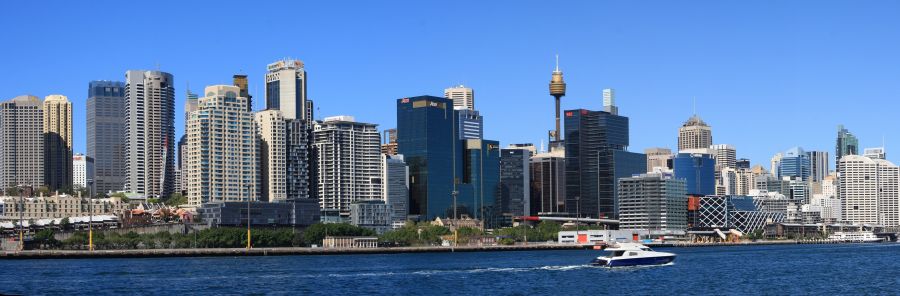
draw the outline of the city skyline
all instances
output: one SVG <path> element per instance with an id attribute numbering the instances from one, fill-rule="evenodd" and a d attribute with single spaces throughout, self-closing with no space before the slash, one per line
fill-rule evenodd
<path id="1" fill-rule="evenodd" d="M 893 99 L 900 91 L 896 83 L 900 59 L 891 53 L 900 49 L 899 41 L 880 37 L 897 35 L 898 27 L 890 11 L 897 11 L 894 3 L 865 6 L 846 4 L 812 7 L 799 3 L 719 4 L 714 5 L 661 3 L 653 7 L 625 8 L 609 2 L 561 7 L 570 15 L 560 19 L 534 5 L 476 4 L 471 18 L 448 25 L 440 7 L 421 4 L 395 12 L 421 11 L 417 15 L 385 21 L 367 13 L 398 8 L 361 5 L 347 9 L 345 16 L 353 21 L 327 19 L 316 13 L 340 8 L 308 5 L 309 23 L 334 24 L 332 30 L 305 30 L 302 40 L 283 40 L 276 46 L 266 46 L 267 30 L 291 23 L 289 19 L 270 19 L 252 16 L 239 29 L 198 25 L 186 31 L 173 30 L 193 19 L 186 13 L 202 6 L 224 14 L 240 9 L 276 9 L 265 4 L 254 7 L 209 7 L 206 3 L 166 4 L 153 8 L 173 13 L 161 26 L 169 41 L 123 51 L 119 46 L 87 46 L 99 27 L 108 35 L 121 34 L 122 45 L 143 38 L 124 34 L 126 28 L 106 25 L 126 16 L 114 12 L 128 7 L 111 7 L 105 20 L 76 17 L 89 8 L 66 2 L 47 14 L 68 26 L 38 24 L 32 31 L 9 31 L 12 46 L 2 58 L 4 88 L 0 89 L 0 100 L 8 100 L 20 95 L 65 94 L 73 104 L 73 152 L 86 153 L 86 89 L 90 80 L 124 80 L 125 71 L 139 69 L 164 71 L 175 75 L 176 139 L 183 135 L 183 104 L 187 83 L 194 93 L 209 85 L 229 84 L 234 74 L 248 74 L 250 94 L 254 95 L 254 111 L 263 109 L 265 65 L 287 56 L 304 61 L 309 77 L 309 99 L 316 101 L 316 119 L 337 115 L 349 115 L 379 125 L 380 130 L 396 127 L 394 101 L 399 98 L 420 95 L 441 95 L 442 89 L 462 83 L 478 92 L 477 105 L 484 118 L 484 137 L 499 140 L 501 144 L 531 142 L 538 146 L 553 126 L 553 102 L 546 89 L 556 54 L 560 54 L 560 69 L 566 73 L 567 94 L 562 100 L 563 111 L 581 108 L 602 111 L 602 89 L 615 88 L 617 106 L 632 120 L 631 152 L 640 152 L 649 147 L 676 148 L 677 128 L 693 114 L 692 97 L 697 97 L 697 112 L 713 129 L 715 144 L 735 145 L 737 156 L 765 166 L 772 155 L 796 146 L 818 151 L 832 151 L 838 124 L 843 124 L 860 139 L 860 149 L 880 146 L 884 138 L 889 161 L 894 159 L 890 149 L 900 138 L 880 128 L 890 125 Z M 246 42 L 230 48 L 207 48 L 198 46 L 209 36 L 243 35 Z M 58 75 L 48 79 L 33 62 L 53 64 Z M 30 13 L 5 17 L 0 23 L 12 26 Z M 455 46 L 442 41 L 455 35 L 472 40 Z M 37 11 L 35 4 L 15 3 L 14 11 Z M 772 133 L 772 129 L 796 129 L 802 125 L 803 133 Z M 155 13 L 146 13 L 132 21 L 148 21 Z M 499 9 L 509 9 L 510 15 L 494 16 Z M 65 52 L 49 44 L 66 43 Z M 548 36 L 550 42 L 534 42 L 539 36 Z M 397 44 L 416 39 L 417 43 L 404 47 Z M 369 44 L 363 51 L 353 44 Z M 830 24 L 841 17 L 841 26 Z M 704 14 L 717 9 L 716 16 Z M 505 25 L 491 25 L 506 19 Z"/>

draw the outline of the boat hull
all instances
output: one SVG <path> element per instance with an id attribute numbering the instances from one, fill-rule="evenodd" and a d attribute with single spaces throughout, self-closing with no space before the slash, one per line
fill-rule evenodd
<path id="1" fill-rule="evenodd" d="M 618 267 L 644 266 L 663 265 L 670 263 L 674 261 L 675 257 L 674 255 L 670 256 L 664 256 L 650 257 L 611 259 L 602 258 L 595 259 L 591 264 L 595 266 Z"/>

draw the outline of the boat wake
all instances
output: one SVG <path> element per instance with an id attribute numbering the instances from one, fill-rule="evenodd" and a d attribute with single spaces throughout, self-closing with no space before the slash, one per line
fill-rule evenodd
<path id="1" fill-rule="evenodd" d="M 425 270 L 402 272 L 374 272 L 358 273 L 336 274 L 328 274 L 327 277 L 367 277 L 390 276 L 415 275 L 424 276 L 446 275 L 457 274 L 501 273 L 514 273 L 521 272 L 544 271 L 569 271 L 583 269 L 594 268 L 589 265 L 571 265 L 567 266 L 552 266 L 530 267 L 511 267 L 505 268 L 501 267 L 491 268 L 459 269 Z"/>

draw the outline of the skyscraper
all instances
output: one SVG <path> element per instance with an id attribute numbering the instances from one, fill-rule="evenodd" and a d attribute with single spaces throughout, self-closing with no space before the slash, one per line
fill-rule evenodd
<path id="1" fill-rule="evenodd" d="M 397 129 L 388 129 L 383 131 L 381 150 L 382 153 L 388 155 L 397 155 Z"/>
<path id="2" fill-rule="evenodd" d="M 682 231 L 687 229 L 687 204 L 686 187 L 684 179 L 675 178 L 669 173 L 651 173 L 632 177 L 619 179 L 618 201 L 620 229 L 642 229 L 672 231 Z"/>
<path id="3" fill-rule="evenodd" d="M 715 194 L 716 181 L 715 178 L 715 159 L 709 153 L 689 152 L 677 154 L 673 160 L 675 177 L 680 178 L 685 180 L 686 187 L 688 195 L 702 196 Z"/>
<path id="4" fill-rule="evenodd" d="M 719 169 L 724 168 L 736 168 L 736 150 L 734 146 L 726 144 L 718 144 L 716 145 L 711 145 L 709 149 L 716 161 L 717 166 Z"/>
<path id="5" fill-rule="evenodd" d="M 64 95 L 48 95 L 43 103 L 43 127 L 44 145 L 43 149 L 45 158 L 44 163 L 44 173 L 45 183 L 50 190 L 57 190 L 71 188 L 73 183 L 72 152 L 72 104 Z"/>
<path id="6" fill-rule="evenodd" d="M 409 214 L 422 220 L 431 220 L 435 218 L 452 216 L 453 209 L 454 175 L 455 168 L 454 155 L 457 146 L 453 127 L 455 123 L 451 100 L 432 96 L 421 96 L 417 97 L 397 99 L 397 114 L 398 152 L 403 155 L 409 167 L 410 178 L 409 187 Z"/>
<path id="7" fill-rule="evenodd" d="M 72 159 L 73 167 L 73 188 L 86 188 L 90 190 L 93 182 L 88 176 L 89 176 L 88 172 L 93 170 L 93 161 L 89 159 L 84 155 L 79 153 L 73 155 L 73 161 Z"/>
<path id="8" fill-rule="evenodd" d="M 131 70 L 126 72 L 125 98 L 126 162 L 126 181 L 125 186 L 127 191 L 144 194 L 148 196 L 168 197 L 174 187 L 175 141 L 174 112 L 174 79 L 171 74 L 158 71 L 139 71 Z"/>
<path id="9" fill-rule="evenodd" d="M 836 169 L 839 171 L 839 166 L 837 164 L 843 156 L 850 155 L 859 155 L 859 145 L 857 137 L 854 135 L 842 125 L 839 125 L 837 134 L 835 156 Z"/>
<path id="10" fill-rule="evenodd" d="M 453 107 L 458 110 L 461 109 L 475 110 L 474 105 L 474 92 L 472 88 L 466 87 L 463 85 L 459 85 L 448 88 L 444 90 L 444 97 L 453 100 Z"/>
<path id="11" fill-rule="evenodd" d="M 654 168 L 669 168 L 670 163 L 672 158 L 672 151 L 667 148 L 647 148 L 644 152 L 647 157 L 647 167 L 646 171 L 650 172 L 654 171 Z"/>
<path id="12" fill-rule="evenodd" d="M 317 180 L 318 196 L 322 210 L 340 210 L 341 217 L 350 218 L 350 205 L 355 202 L 377 199 L 382 199 L 383 194 L 382 173 L 382 160 L 380 150 L 380 135 L 375 124 L 357 122 L 353 116 L 335 116 L 326 118 L 321 122 L 315 122 L 313 130 L 314 137 L 313 144 L 314 153 L 317 157 L 318 178 Z"/>
<path id="13" fill-rule="evenodd" d="M 532 215 L 538 215 L 548 213 L 566 213 L 566 185 L 565 178 L 566 176 L 565 155 L 563 148 L 559 148 L 549 152 L 539 153 L 535 155 L 531 158 L 530 169 L 531 186 L 530 195 L 531 199 L 530 206 L 530 211 Z"/>
<path id="14" fill-rule="evenodd" d="M 679 130 L 678 143 L 678 148 L 679 152 L 683 150 L 692 149 L 705 149 L 713 145 L 711 127 L 702 120 L 698 115 L 694 115 L 685 122 Z"/>
<path id="15" fill-rule="evenodd" d="M 811 166 L 809 156 L 801 147 L 794 147 L 785 152 L 779 163 L 777 174 L 777 178 L 784 178 L 786 177 L 802 181 L 806 181 L 810 179 L 811 171 Z"/>
<path id="16" fill-rule="evenodd" d="M 643 154 L 628 152 L 627 147 L 629 143 L 629 118 L 607 112 L 579 109 L 565 111 L 566 198 L 567 212 L 585 217 L 599 217 L 616 218 L 617 179 L 643 173 L 646 168 L 646 156 Z"/>
<path id="17" fill-rule="evenodd" d="M 307 77 L 303 62 L 299 60 L 287 59 L 274 62 L 268 65 L 266 77 L 266 105 L 267 109 L 275 109 L 280 110 L 285 119 L 297 119 L 307 121 L 313 120 L 308 117 L 307 98 Z"/>
<path id="18" fill-rule="evenodd" d="M 529 163 L 531 155 L 529 150 L 517 148 L 507 148 L 501 150 L 500 163 L 500 211 L 502 215 L 512 217 L 519 216 L 530 215 L 530 174 Z"/>
<path id="19" fill-rule="evenodd" d="M 458 125 L 457 129 L 460 140 L 469 139 L 483 139 L 483 118 L 477 110 L 467 109 L 456 109 L 455 113 L 459 116 L 457 121 Z"/>
<path id="20" fill-rule="evenodd" d="M 187 168 L 183 173 L 188 174 L 188 205 L 195 207 L 208 203 L 252 201 L 258 200 L 258 147 L 255 140 L 255 127 L 252 114 L 247 109 L 248 99 L 239 96 L 240 88 L 228 85 L 216 85 L 206 87 L 204 96 L 198 100 L 198 110 L 191 113 L 187 121 L 190 128 L 186 131 L 188 138 Z"/>
<path id="21" fill-rule="evenodd" d="M 402 227 L 407 220 L 409 209 L 408 205 L 409 201 L 409 169 L 404 160 L 403 155 L 390 155 L 384 154 L 382 167 L 383 169 L 383 198 L 386 204 L 390 206 L 392 212 L 391 216 L 392 226 L 396 228 Z"/>
<path id="22" fill-rule="evenodd" d="M 116 81 L 91 81 L 89 84 L 87 104 L 87 158 L 94 160 L 93 172 L 88 171 L 88 178 L 92 178 L 94 182 L 94 193 L 105 193 L 124 190 L 126 167 L 125 156 L 126 152 L 125 119 L 125 83 Z"/>
<path id="23" fill-rule="evenodd" d="M 810 162 L 810 180 L 814 182 L 819 182 L 823 180 L 829 173 L 830 169 L 829 164 L 829 153 L 825 151 L 806 151 L 807 155 Z"/>
<path id="24" fill-rule="evenodd" d="M 879 159 L 872 159 L 864 156 L 854 155 L 846 155 L 839 161 L 838 166 L 840 173 L 838 189 L 843 211 L 843 221 L 848 223 L 893 226 L 900 225 L 900 215 L 898 215 L 898 209 L 900 198 L 898 191 L 898 182 L 900 175 L 900 168 L 887 160 Z"/>
<path id="25" fill-rule="evenodd" d="M 259 144 L 260 166 L 260 200 L 271 202 L 283 202 L 289 200 L 287 184 L 287 140 L 288 136 L 286 126 L 286 122 L 279 110 L 265 110 L 254 113 L 257 130 L 256 132 Z"/>
<path id="26" fill-rule="evenodd" d="M 247 98 L 248 103 L 247 104 L 248 109 L 247 110 L 248 112 L 252 112 L 253 106 L 252 96 L 249 94 L 248 83 L 247 75 L 239 74 L 235 74 L 233 77 L 233 85 L 239 88 L 240 90 L 239 96 Z"/>
<path id="27" fill-rule="evenodd" d="M 44 185 L 44 154 L 42 114 L 42 103 L 36 96 L 22 95 L 7 101 L 0 103 L 0 173 L 0 184 L 6 188 L 13 186 L 24 185 L 36 187 Z"/>
<path id="28" fill-rule="evenodd" d="M 604 111 L 610 113 L 614 115 L 618 115 L 618 108 L 615 104 L 615 92 L 612 88 L 607 88 L 602 90 L 603 96 L 603 103 Z"/>

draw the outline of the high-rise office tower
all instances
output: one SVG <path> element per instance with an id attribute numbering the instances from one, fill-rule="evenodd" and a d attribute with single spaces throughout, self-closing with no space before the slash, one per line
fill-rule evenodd
<path id="1" fill-rule="evenodd" d="M 785 152 L 778 164 L 778 168 L 776 176 L 779 178 L 786 178 L 784 177 L 795 179 L 802 181 L 806 181 L 810 179 L 811 171 L 811 166 L 809 156 L 801 147 L 794 147 Z"/>
<path id="2" fill-rule="evenodd" d="M 239 88 L 240 90 L 239 96 L 247 98 L 248 103 L 247 106 L 248 107 L 247 111 L 252 113 L 253 109 L 252 97 L 249 93 L 247 75 L 239 74 L 233 75 L 233 85 Z"/>
<path id="3" fill-rule="evenodd" d="M 85 188 L 90 190 L 94 180 L 90 180 L 88 172 L 93 171 L 93 161 L 89 159 L 83 154 L 79 153 L 73 155 L 72 163 L 73 171 L 73 188 Z"/>
<path id="4" fill-rule="evenodd" d="M 308 112 L 312 109 L 307 106 L 307 76 L 302 60 L 284 59 L 268 65 L 266 77 L 266 106 L 268 110 L 275 109 L 280 110 L 285 119 L 295 119 L 307 121 L 312 120 Z"/>
<path id="5" fill-rule="evenodd" d="M 27 95 L 23 95 L 4 102 L 0 102 L 0 172 L 0 183 L 5 188 L 22 185 L 37 187 L 44 185 L 44 148 L 42 104 L 38 97 Z"/>
<path id="6" fill-rule="evenodd" d="M 840 173 L 838 189 L 843 211 L 843 222 L 858 224 L 868 224 L 890 226 L 900 225 L 900 216 L 898 216 L 898 201 L 900 201 L 900 193 L 898 193 L 898 182 L 900 175 L 900 168 L 887 160 L 879 159 L 872 159 L 864 156 L 854 155 L 848 155 L 841 158 L 838 164 Z"/>
<path id="7" fill-rule="evenodd" d="M 670 163 L 673 156 L 671 150 L 667 148 L 647 148 L 644 152 L 647 157 L 647 172 L 653 172 L 655 168 L 670 169 Z"/>
<path id="8" fill-rule="evenodd" d="M 843 156 L 850 155 L 859 155 L 859 145 L 858 138 L 854 135 L 842 125 L 839 125 L 837 135 L 836 142 L 835 157 L 836 169 L 839 171 L 837 164 Z"/>
<path id="9" fill-rule="evenodd" d="M 750 161 L 749 159 L 745 158 L 740 158 L 742 159 L 738 159 L 735 163 L 735 168 L 738 169 L 745 169 L 749 170 L 751 168 Z"/>
<path id="10" fill-rule="evenodd" d="M 398 153 L 403 154 L 410 169 L 410 215 L 422 220 L 430 220 L 436 217 L 460 217 L 467 216 L 485 221 L 486 226 L 494 223 L 499 210 L 494 207 L 499 184 L 500 154 L 499 144 L 495 141 L 476 139 L 461 139 L 457 129 L 459 114 L 451 108 L 453 102 L 448 99 L 430 96 L 409 97 L 397 100 L 398 116 Z"/>
<path id="11" fill-rule="evenodd" d="M 403 226 L 407 220 L 408 213 L 409 193 L 409 169 L 404 160 L 403 155 L 390 155 L 384 154 L 382 166 L 383 170 L 383 198 L 386 204 L 390 206 L 392 212 L 391 219 L 393 228 L 398 228 Z"/>
<path id="12" fill-rule="evenodd" d="M 279 110 L 265 110 L 254 113 L 257 130 L 256 133 L 258 138 L 260 162 L 260 200 L 271 202 L 283 202 L 289 199 L 288 193 L 287 168 L 287 133 L 286 122 Z"/>
<path id="13" fill-rule="evenodd" d="M 736 150 L 734 146 L 726 144 L 719 144 L 717 145 L 712 145 L 708 148 L 712 151 L 710 151 L 715 159 L 718 168 L 736 168 Z"/>
<path id="14" fill-rule="evenodd" d="M 687 229 L 687 204 L 686 187 L 684 179 L 674 178 L 671 173 L 651 173 L 637 176 L 619 179 L 618 201 L 620 229 L 643 229 L 669 231 L 682 231 Z"/>
<path id="15" fill-rule="evenodd" d="M 784 156 L 781 152 L 774 154 L 774 156 L 770 159 L 770 169 L 771 173 L 775 176 L 777 176 L 779 171 L 780 163 Z"/>
<path id="16" fill-rule="evenodd" d="M 530 205 L 530 211 L 532 215 L 548 214 L 553 213 L 566 213 L 566 177 L 565 154 L 563 149 L 557 149 L 549 152 L 538 153 L 531 158 L 530 167 L 531 188 L 530 193 L 531 200 Z"/>
<path id="17" fill-rule="evenodd" d="M 614 115 L 618 115 L 618 108 L 615 104 L 615 93 L 614 89 L 607 88 L 602 90 L 603 98 L 603 103 L 604 111 L 610 113 Z"/>
<path id="18" fill-rule="evenodd" d="M 629 122 L 627 117 L 606 112 L 578 109 L 565 111 L 566 197 L 567 212 L 585 217 L 604 218 L 615 218 L 617 214 L 616 205 L 618 179 L 646 172 L 646 155 L 638 153 L 628 152 L 629 136 Z"/>
<path id="19" fill-rule="evenodd" d="M 210 202 L 237 202 L 258 200 L 258 147 L 255 138 L 255 126 L 252 113 L 247 110 L 248 99 L 239 96 L 239 87 L 227 85 L 206 86 L 205 96 L 198 100 L 198 110 L 191 113 L 188 119 L 188 147 L 187 168 L 183 173 L 188 175 L 187 199 L 190 206 L 197 207 Z"/>
<path id="20" fill-rule="evenodd" d="M 549 89 L 550 95 L 554 97 L 555 103 L 555 130 L 551 132 L 551 140 L 558 143 L 561 139 L 560 114 L 560 101 L 563 96 L 565 96 L 566 90 L 566 84 L 563 79 L 563 72 L 559 70 L 558 55 L 556 58 L 556 67 L 552 74 L 551 80 L 549 84 Z"/>
<path id="21" fill-rule="evenodd" d="M 323 210 L 339 210 L 342 217 L 350 218 L 350 204 L 359 201 L 382 199 L 383 194 L 382 181 L 382 160 L 380 150 L 380 135 L 375 124 L 357 122 L 353 116 L 334 116 L 315 123 L 313 129 L 313 151 L 317 157 L 318 179 L 316 180 L 320 205 Z"/>
<path id="22" fill-rule="evenodd" d="M 530 174 L 529 163 L 531 155 L 530 150 L 515 148 L 507 148 L 500 151 L 500 210 L 502 215 L 510 217 L 526 216 L 530 215 Z"/>
<path id="23" fill-rule="evenodd" d="M 711 127 L 702 120 L 698 115 L 694 115 L 679 128 L 678 147 L 679 152 L 683 150 L 694 149 L 705 149 L 713 145 Z"/>
<path id="24" fill-rule="evenodd" d="M 864 151 L 862 155 L 873 159 L 886 159 L 886 154 L 885 152 L 884 147 L 878 147 L 874 148 L 866 148 L 862 151 Z"/>
<path id="25" fill-rule="evenodd" d="M 175 140 L 174 114 L 175 110 L 174 79 L 171 74 L 158 71 L 141 71 L 131 70 L 126 72 L 125 97 L 125 112 L 126 176 L 125 191 L 144 194 L 148 196 L 168 197 L 174 188 Z"/>
<path id="26" fill-rule="evenodd" d="M 454 186 L 455 167 L 454 154 L 459 148 L 453 132 L 455 121 L 451 100 L 432 96 L 409 97 L 397 100 L 397 114 L 398 152 L 403 155 L 409 167 L 410 180 L 409 185 L 409 215 L 422 220 L 431 220 L 435 218 L 452 216 L 453 198 L 451 194 L 456 190 Z"/>
<path id="27" fill-rule="evenodd" d="M 713 156 L 707 153 L 678 153 L 673 160 L 675 177 L 684 179 L 686 184 L 687 194 L 697 196 L 713 195 L 716 191 L 715 168 L 716 162 Z"/>
<path id="28" fill-rule="evenodd" d="M 44 146 L 43 150 L 45 159 L 44 164 L 44 173 L 45 183 L 50 190 L 57 190 L 71 188 L 73 184 L 72 151 L 72 103 L 64 95 L 48 95 L 43 102 L 43 124 Z"/>
<path id="29" fill-rule="evenodd" d="M 397 155 L 397 129 L 388 129 L 383 131 L 381 150 L 382 153 L 388 155 Z"/>
<path id="30" fill-rule="evenodd" d="M 458 125 L 457 129 L 460 140 L 469 139 L 483 139 L 483 119 L 477 110 L 465 109 L 457 109 L 455 113 L 459 116 L 457 121 Z"/>
<path id="31" fill-rule="evenodd" d="M 126 170 L 125 156 L 126 152 L 125 103 L 125 83 L 116 81 L 91 81 L 89 84 L 87 104 L 87 158 L 94 160 L 94 171 L 89 173 L 94 182 L 94 193 L 106 193 L 124 190 Z"/>
<path id="32" fill-rule="evenodd" d="M 807 151 L 806 153 L 810 162 L 810 180 L 814 182 L 819 182 L 823 180 L 829 173 L 830 169 L 829 164 L 829 153 L 825 151 Z"/>
<path id="33" fill-rule="evenodd" d="M 453 100 L 453 107 L 458 110 L 461 109 L 475 110 L 474 105 L 474 92 L 472 88 L 466 87 L 463 85 L 459 85 L 448 88 L 444 90 L 444 97 Z"/>

